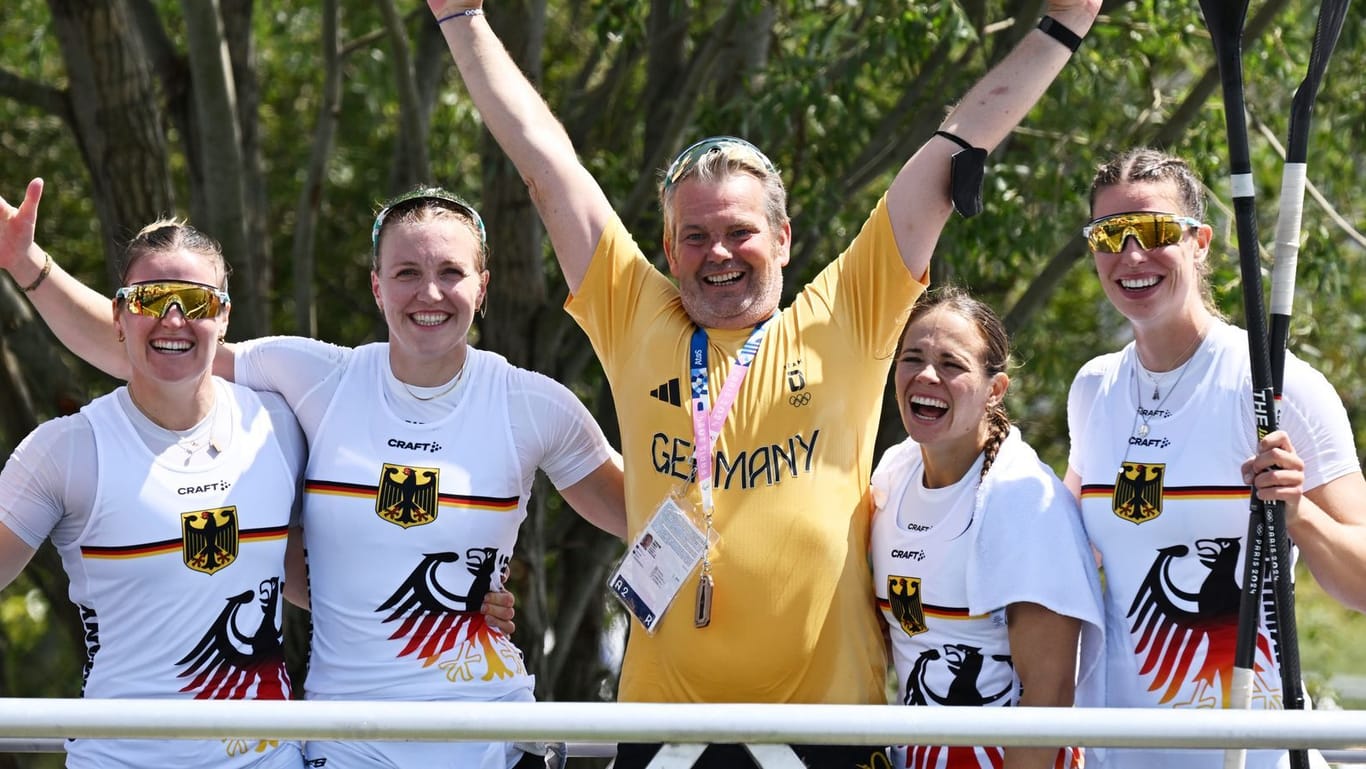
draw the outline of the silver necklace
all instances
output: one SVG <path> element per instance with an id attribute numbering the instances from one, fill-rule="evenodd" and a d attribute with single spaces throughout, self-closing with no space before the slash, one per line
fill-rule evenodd
<path id="1" fill-rule="evenodd" d="M 1141 358 L 1138 354 L 1137 347 L 1135 349 L 1135 364 L 1153 384 L 1153 391 L 1151 399 L 1155 401 L 1160 399 L 1160 390 L 1163 381 L 1175 372 L 1177 381 L 1172 384 L 1174 388 L 1190 359 L 1188 356 L 1199 346 L 1204 337 L 1204 332 L 1198 332 L 1190 345 L 1173 360 L 1178 361 L 1185 360 L 1176 371 L 1153 372 L 1148 370 L 1142 363 Z"/>
<path id="2" fill-rule="evenodd" d="M 1160 413 L 1165 413 L 1163 407 L 1165 403 L 1177 389 L 1186 372 L 1189 368 L 1194 356 L 1189 358 L 1178 367 L 1175 380 L 1165 396 L 1161 397 L 1155 408 L 1148 410 L 1143 407 L 1138 378 L 1138 369 L 1143 368 L 1136 346 L 1133 375 L 1136 407 L 1135 412 L 1135 427 L 1131 432 L 1136 438 L 1146 438 L 1150 432 L 1150 420 Z M 1198 347 L 1204 335 L 1199 333 L 1191 346 L 1183 353 L 1183 357 Z M 1158 399 L 1158 384 L 1156 378 L 1153 378 L 1154 386 L 1153 399 Z"/>
<path id="3" fill-rule="evenodd" d="M 463 378 L 463 374 L 468 362 L 468 354 L 460 369 L 448 384 L 436 392 L 430 395 L 420 395 L 412 389 L 409 384 L 395 378 L 400 383 L 410 396 L 419 401 L 426 402 L 437 399 L 453 391 Z"/>
<path id="4" fill-rule="evenodd" d="M 1152 391 L 1151 400 L 1156 401 L 1160 399 L 1160 391 L 1166 381 L 1174 376 L 1179 379 L 1180 374 L 1184 369 L 1184 364 L 1175 371 L 1159 372 L 1151 372 L 1139 362 L 1139 368 L 1146 378 L 1152 385 Z"/>

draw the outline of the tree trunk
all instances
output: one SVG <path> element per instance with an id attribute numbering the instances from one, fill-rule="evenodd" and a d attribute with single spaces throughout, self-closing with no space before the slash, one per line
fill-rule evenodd
<path id="1" fill-rule="evenodd" d="M 424 117 L 409 40 L 403 25 L 403 19 L 392 0 L 379 0 L 378 5 L 383 17 L 394 64 L 395 87 L 399 108 L 399 125 L 389 189 L 395 193 L 414 186 L 430 183 L 430 171 L 427 124 Z"/>
<path id="2" fill-rule="evenodd" d="M 256 262 L 256 252 L 249 248 L 247 234 L 246 180 L 243 173 L 244 161 L 239 124 L 236 92 L 217 0 L 182 0 L 181 6 L 185 17 L 196 120 L 200 142 L 190 150 L 200 155 L 204 172 L 203 199 L 206 206 L 195 225 L 221 242 L 225 255 L 246 261 L 235 266 L 240 276 L 234 286 L 238 295 L 233 310 L 232 335 L 236 338 L 253 338 L 263 335 L 267 329 L 261 274 L 264 267 Z"/>
<path id="3" fill-rule="evenodd" d="M 49 0 L 54 29 L 60 44 L 67 73 L 74 133 L 91 176 L 95 209 L 100 220 L 110 284 L 117 284 L 122 245 L 133 233 L 173 207 L 163 113 L 146 55 L 126 0 L 93 3 L 70 0 Z"/>
<path id="4" fill-rule="evenodd" d="M 231 69 L 231 81 L 235 86 L 238 127 L 241 143 L 246 249 L 243 253 L 252 270 L 244 278 L 252 283 L 251 296 L 258 305 L 251 314 L 258 326 L 258 334 L 270 333 L 275 299 L 273 289 L 274 279 L 273 262 L 268 217 L 270 211 L 259 122 L 261 91 L 257 72 L 255 39 L 252 33 L 253 0 L 222 0 L 222 20 Z"/>
<path id="5" fill-rule="evenodd" d="M 340 13 L 337 0 L 324 0 L 320 44 L 323 62 L 323 83 L 306 178 L 297 203 L 292 252 L 293 267 L 295 334 L 315 338 L 317 331 L 315 276 L 317 227 L 325 188 L 327 162 L 331 155 L 337 133 L 342 92 Z"/>

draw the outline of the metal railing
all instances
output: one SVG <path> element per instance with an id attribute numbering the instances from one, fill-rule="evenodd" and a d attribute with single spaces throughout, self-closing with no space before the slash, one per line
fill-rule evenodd
<path id="1" fill-rule="evenodd" d="M 217 739 L 226 737 L 281 739 L 569 742 L 571 756 L 610 755 L 613 742 L 790 744 L 963 745 L 1207 748 L 1318 748 L 1334 763 L 1366 763 L 1366 711 L 1248 711 L 1208 710 L 1000 708 L 803 705 L 603 703 L 526 703 L 0 699 L 0 752 L 37 752 L 62 749 L 63 738 Z"/>

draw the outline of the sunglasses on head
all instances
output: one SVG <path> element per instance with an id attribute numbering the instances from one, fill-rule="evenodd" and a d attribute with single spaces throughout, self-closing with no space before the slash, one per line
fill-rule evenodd
<path id="1" fill-rule="evenodd" d="M 477 229 L 481 243 L 487 243 L 485 225 L 479 213 L 468 203 L 457 196 L 439 188 L 421 188 L 396 197 L 387 202 L 376 216 L 372 229 L 372 253 L 377 254 L 380 235 L 385 220 L 396 210 L 416 208 L 422 202 L 432 202 L 442 207 L 462 213 L 471 218 Z"/>
<path id="2" fill-rule="evenodd" d="M 172 305 L 179 307 L 183 316 L 189 320 L 217 317 L 230 303 L 229 293 L 209 285 L 182 281 L 149 281 L 118 288 L 115 294 L 115 299 L 124 303 L 125 307 L 130 313 L 157 318 L 164 318 Z"/>
<path id="3" fill-rule="evenodd" d="M 701 140 L 682 151 L 671 164 L 665 173 L 663 186 L 666 190 L 678 182 L 696 167 L 703 157 L 710 153 L 737 150 L 748 157 L 770 174 L 777 174 L 776 168 L 768 157 L 753 144 L 740 138 L 728 136 L 717 136 Z"/>
<path id="4" fill-rule="evenodd" d="M 1172 214 L 1149 212 L 1129 212 L 1111 215 L 1094 220 L 1083 227 L 1082 233 L 1092 251 L 1100 253 L 1121 253 L 1126 238 L 1133 237 L 1141 249 L 1150 250 L 1179 243 L 1188 229 L 1199 227 L 1202 223 L 1194 218 Z"/>

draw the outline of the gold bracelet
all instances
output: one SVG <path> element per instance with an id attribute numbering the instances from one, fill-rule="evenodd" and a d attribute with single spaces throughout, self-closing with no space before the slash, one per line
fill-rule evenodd
<path id="1" fill-rule="evenodd" d="M 23 293 L 30 293 L 39 287 L 48 276 L 53 266 L 53 262 L 50 253 L 45 252 L 45 261 L 43 266 L 35 280 L 27 286 L 22 288 Z"/>

